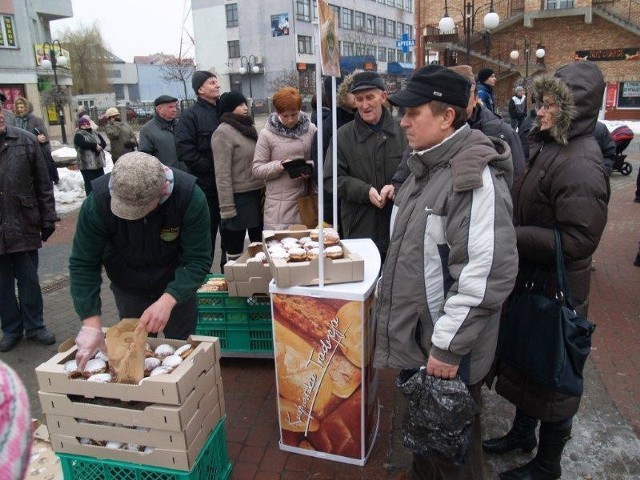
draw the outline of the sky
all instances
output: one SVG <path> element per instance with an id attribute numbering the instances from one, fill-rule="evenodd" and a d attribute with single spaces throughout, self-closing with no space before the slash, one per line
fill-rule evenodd
<path id="1" fill-rule="evenodd" d="M 190 9 L 191 5 L 190 0 L 110 0 L 97 2 L 85 0 L 72 0 L 73 18 L 51 22 L 52 36 L 55 40 L 67 28 L 74 30 L 82 25 L 89 28 L 95 21 L 100 30 L 106 45 L 113 54 L 128 62 L 132 62 L 134 56 L 150 55 L 154 53 L 179 54 L 182 39 L 183 56 L 195 57 L 195 49 L 189 37 L 193 37 L 193 29 Z"/>

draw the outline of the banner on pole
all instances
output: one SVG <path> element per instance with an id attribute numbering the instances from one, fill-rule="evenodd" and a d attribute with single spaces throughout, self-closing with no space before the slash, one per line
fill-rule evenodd
<path id="1" fill-rule="evenodd" d="M 337 30 L 337 20 L 334 12 L 330 8 L 326 0 L 318 0 L 320 35 L 320 43 L 322 66 L 322 71 L 323 75 L 328 76 L 340 77 L 340 64 L 339 41 Z"/>

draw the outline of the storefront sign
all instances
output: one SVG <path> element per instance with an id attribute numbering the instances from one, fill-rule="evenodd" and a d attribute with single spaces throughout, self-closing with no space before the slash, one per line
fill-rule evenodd
<path id="1" fill-rule="evenodd" d="M 622 61 L 627 60 L 631 61 L 636 60 L 640 60 L 640 48 L 622 48 L 618 49 L 612 49 L 590 50 L 576 51 L 574 57 L 575 61 L 583 60 L 598 61 Z"/>
<path id="2" fill-rule="evenodd" d="M 616 107 L 617 101 L 617 87 L 618 87 L 617 83 L 608 83 L 606 89 L 606 109 L 612 109 Z"/>

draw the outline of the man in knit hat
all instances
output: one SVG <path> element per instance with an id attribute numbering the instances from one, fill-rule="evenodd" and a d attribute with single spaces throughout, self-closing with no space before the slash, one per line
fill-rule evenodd
<path id="1" fill-rule="evenodd" d="M 105 128 L 106 134 L 110 141 L 110 151 L 114 165 L 120 157 L 126 153 L 134 151 L 137 146 L 137 140 L 134 132 L 130 125 L 122 122 L 120 111 L 114 107 L 106 109 L 105 115 L 108 123 Z"/>
<path id="2" fill-rule="evenodd" d="M 101 317 L 100 286 L 102 282 L 101 272 L 103 266 L 109 278 L 120 318 L 140 318 L 139 326 L 151 334 L 164 333 L 166 338 L 185 339 L 194 332 L 197 320 L 196 291 L 204 281 L 212 262 L 209 232 L 209 212 L 205 196 L 192 175 L 165 166 L 156 158 L 142 152 L 132 152 L 122 156 L 110 173 L 94 181 L 92 194 L 84 202 L 80 210 L 69 263 L 71 296 L 82 326 L 75 340 L 79 350 L 76 357 L 81 368 L 99 350 L 105 351 Z"/>
<path id="3" fill-rule="evenodd" d="M 384 83 L 379 74 L 368 71 L 359 73 L 353 76 L 350 91 L 354 96 L 357 111 L 354 119 L 337 130 L 331 141 L 337 147 L 337 184 L 341 210 L 341 218 L 344 238 L 370 238 L 375 242 L 383 263 L 389 242 L 389 228 L 393 203 L 394 189 L 390 181 L 400 162 L 407 143 L 406 137 L 398 122 L 384 105 L 387 99 Z M 333 175 L 332 146 L 327 151 L 324 167 L 324 187 L 329 195 L 333 194 Z"/>
<path id="4" fill-rule="evenodd" d="M 204 191 L 209 207 L 210 215 L 212 255 L 215 255 L 215 244 L 220 222 L 219 202 L 216 185 L 213 155 L 211 145 L 211 136 L 220 124 L 217 109 L 217 103 L 220 96 L 220 85 L 216 75 L 208 71 L 198 70 L 192 75 L 192 87 L 197 97 L 196 103 L 182 114 L 175 132 L 176 151 L 179 161 L 184 162 L 188 172 L 197 177 L 197 184 Z M 226 261 L 224 245 L 221 245 L 221 272 Z"/>
<path id="5" fill-rule="evenodd" d="M 494 71 L 490 68 L 483 68 L 478 72 L 477 83 L 478 98 L 482 101 L 484 106 L 492 113 L 497 114 L 494 90 L 493 90 L 497 79 Z"/>
<path id="6" fill-rule="evenodd" d="M 375 312 L 378 333 L 374 358 L 374 367 L 402 369 L 426 366 L 424 374 L 443 380 L 461 379 L 476 404 L 481 400 L 481 384 L 492 363 L 497 339 L 501 306 L 513 287 L 517 271 L 516 237 L 511 218 L 511 198 L 506 178 L 510 178 L 512 165 L 508 147 L 500 139 L 490 139 L 480 132 L 470 128 L 466 121 L 470 84 L 464 77 L 439 65 L 429 65 L 416 71 L 404 89 L 389 97 L 390 104 L 406 108 L 400 125 L 406 129 L 408 142 L 413 151 L 408 163 L 411 174 L 397 194 L 392 237 L 379 286 Z M 439 442 L 420 446 L 435 453 L 431 455 L 414 454 L 410 479 L 478 480 L 483 478 L 480 408 L 476 413 L 469 418 L 470 444 L 461 459 L 442 450 Z M 462 392 L 457 401 L 462 405 L 469 401 Z M 448 441 L 458 439 L 448 430 Z"/>

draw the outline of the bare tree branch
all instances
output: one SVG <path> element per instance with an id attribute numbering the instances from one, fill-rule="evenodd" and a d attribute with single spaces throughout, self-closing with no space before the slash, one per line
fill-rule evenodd
<path id="1" fill-rule="evenodd" d="M 80 25 L 77 30 L 65 29 L 60 38 L 64 49 L 69 51 L 71 72 L 74 86 L 74 91 L 80 94 L 100 93 L 111 92 L 113 87 L 108 83 L 107 64 L 111 56 L 106 48 L 100 31 L 95 23 L 89 27 Z"/>
<path id="2" fill-rule="evenodd" d="M 178 82 L 182 83 L 184 91 L 184 100 L 188 99 L 188 93 L 187 85 L 191 78 L 195 70 L 195 64 L 194 59 L 188 57 L 178 58 L 172 57 L 174 58 L 166 58 L 161 68 L 161 74 L 163 79 L 168 82 Z"/>

